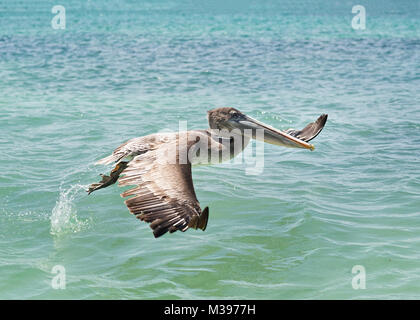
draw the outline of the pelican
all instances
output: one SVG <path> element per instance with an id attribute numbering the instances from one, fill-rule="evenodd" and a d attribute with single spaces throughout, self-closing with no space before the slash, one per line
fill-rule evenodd
<path id="1" fill-rule="evenodd" d="M 310 123 L 302 130 L 289 129 L 284 131 L 279 130 L 250 117 L 236 109 L 231 107 L 224 107 L 211 110 L 207 112 L 209 125 L 209 129 L 167 133 L 158 133 L 131 139 L 121 145 L 110 155 L 96 162 L 101 165 L 116 164 L 110 175 L 101 175 L 102 179 L 99 183 L 91 184 L 87 191 L 89 195 L 94 191 L 111 185 L 118 181 L 120 186 L 136 186 L 123 192 L 120 197 L 133 196 L 124 201 L 131 214 L 141 220 L 150 223 L 155 239 L 168 232 L 172 233 L 179 230 L 183 232 L 190 228 L 205 230 L 208 222 L 209 208 L 202 210 L 196 196 L 192 179 L 191 166 L 197 164 L 218 163 L 233 158 L 247 146 L 251 139 L 260 140 L 273 145 L 314 150 L 314 145 L 307 143 L 315 138 L 322 130 L 327 120 L 327 114 L 323 114 L 314 122 Z"/>

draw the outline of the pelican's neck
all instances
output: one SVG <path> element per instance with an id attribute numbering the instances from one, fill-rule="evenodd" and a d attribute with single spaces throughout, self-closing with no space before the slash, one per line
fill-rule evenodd
<path id="1" fill-rule="evenodd" d="M 234 131 L 228 132 L 230 131 L 224 130 L 213 129 L 209 128 L 211 129 L 207 129 L 208 133 L 212 136 L 212 138 L 216 140 L 230 150 L 230 159 L 236 156 L 240 153 L 246 148 L 249 143 L 251 138 L 249 136 L 245 136 Z"/>

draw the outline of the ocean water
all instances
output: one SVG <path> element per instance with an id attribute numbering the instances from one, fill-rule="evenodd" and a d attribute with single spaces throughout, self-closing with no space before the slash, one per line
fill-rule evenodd
<path id="1" fill-rule="evenodd" d="M 200 0 L 120 1 L 0 1 L 0 299 L 363 299 L 420 298 L 420 1 L 331 1 L 311 0 L 289 1 L 204 1 Z M 315 152 L 264 145 L 264 170 L 258 175 L 246 175 L 244 165 L 231 163 L 192 169 L 197 196 L 202 206 L 211 207 L 207 231 L 187 230 L 155 239 L 148 226 L 131 216 L 119 195 L 122 190 L 115 185 L 87 196 L 84 189 L 110 169 L 92 165 L 127 139 L 164 130 L 178 130 L 178 121 L 188 121 L 188 129 L 207 128 L 206 110 L 229 105 L 279 129 L 301 128 L 324 112 L 330 114 L 325 129 L 314 141 Z M 366 29 L 352 29 L 352 6 L 362 3 L 366 10 Z M 66 8 L 66 29 L 53 29 L 51 8 L 60 3 Z M 53 289 L 56 265 L 65 269 L 65 289 Z M 362 266 L 365 273 L 365 288 L 353 289 L 356 275 L 354 266 Z"/>

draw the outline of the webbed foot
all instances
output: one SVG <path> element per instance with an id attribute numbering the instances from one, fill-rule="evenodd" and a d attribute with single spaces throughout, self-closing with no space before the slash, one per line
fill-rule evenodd
<path id="1" fill-rule="evenodd" d="M 94 191 L 104 188 L 113 184 L 117 181 L 122 171 L 127 167 L 128 163 L 129 162 L 121 162 L 116 165 L 116 167 L 111 171 L 110 176 L 109 176 L 102 174 L 99 175 L 103 178 L 102 179 L 99 183 L 95 183 L 90 185 L 87 191 L 88 195 Z"/>

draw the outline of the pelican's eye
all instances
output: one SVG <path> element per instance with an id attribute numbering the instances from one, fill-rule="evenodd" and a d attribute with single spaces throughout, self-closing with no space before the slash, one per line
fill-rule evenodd
<path id="1" fill-rule="evenodd" d="M 237 118 L 239 115 L 240 114 L 236 111 L 233 110 L 229 112 L 230 116 L 233 118 Z"/>

